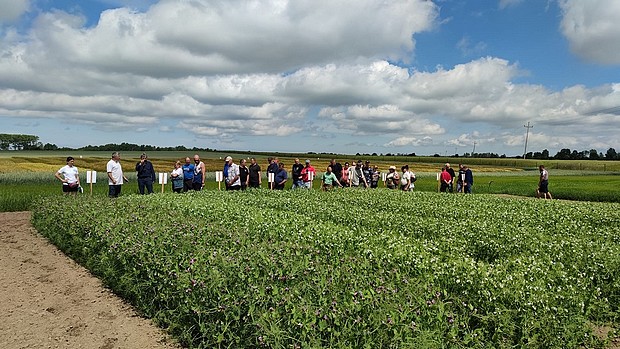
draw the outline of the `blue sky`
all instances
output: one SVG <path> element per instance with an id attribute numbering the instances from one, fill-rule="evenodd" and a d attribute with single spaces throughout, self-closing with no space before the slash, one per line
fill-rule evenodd
<path id="1" fill-rule="evenodd" d="M 473 149 L 512 156 L 523 154 L 526 122 L 533 124 L 527 145 L 530 151 L 548 150 L 553 154 L 563 148 L 606 151 L 609 147 L 620 149 L 620 34 L 616 21 L 620 14 L 620 3 L 616 0 L 490 0 L 472 1 L 450 0 L 359 0 L 355 1 L 305 0 L 220 1 L 212 0 L 88 0 L 0 0 L 0 132 L 36 134 L 42 142 L 73 147 L 86 145 L 125 142 L 165 146 L 182 145 L 238 150 L 361 153 L 463 154 Z"/>

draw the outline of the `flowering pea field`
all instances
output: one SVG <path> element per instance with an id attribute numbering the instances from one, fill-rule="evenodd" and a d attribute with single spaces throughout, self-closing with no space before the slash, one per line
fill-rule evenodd
<path id="1" fill-rule="evenodd" d="M 32 216 L 36 228 L 69 255 L 100 277 L 105 284 L 177 337 L 182 344 L 192 348 L 256 348 L 579 348 L 606 347 L 608 339 L 595 334 L 597 327 L 615 328 L 619 322 L 620 284 L 620 204 L 500 198 L 488 195 L 444 195 L 424 192 L 408 193 L 381 190 L 295 191 L 202 192 L 177 195 L 126 196 L 115 200 L 99 197 L 49 197 L 40 199 Z"/>

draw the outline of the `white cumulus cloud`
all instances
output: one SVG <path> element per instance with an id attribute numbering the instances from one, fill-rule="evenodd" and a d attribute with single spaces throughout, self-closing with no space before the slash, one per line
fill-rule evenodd
<path id="1" fill-rule="evenodd" d="M 10 22 L 16 20 L 28 10 L 30 6 L 30 0 L 0 0 L 0 25 L 4 22 Z"/>
<path id="2" fill-rule="evenodd" d="M 620 26 L 618 26 L 618 18 L 620 18 L 620 1 L 614 0 L 558 0 L 563 13 L 561 25 L 561 30 L 568 40 L 572 51 L 586 60 L 603 64 L 616 65 L 620 64 Z"/>

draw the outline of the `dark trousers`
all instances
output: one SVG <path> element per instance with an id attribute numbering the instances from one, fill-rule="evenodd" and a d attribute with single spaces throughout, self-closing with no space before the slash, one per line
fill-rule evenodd
<path id="1" fill-rule="evenodd" d="M 145 187 L 146 189 L 148 194 L 152 194 L 153 192 L 153 182 L 151 178 L 145 179 L 147 178 L 139 178 L 138 181 L 138 185 L 140 194 L 145 194 Z"/>
<path id="2" fill-rule="evenodd" d="M 186 192 L 189 190 L 193 190 L 193 179 L 185 179 L 183 183 L 183 191 Z"/>
<path id="3" fill-rule="evenodd" d="M 118 197 L 121 193 L 121 190 L 122 186 L 120 185 L 109 185 L 109 197 L 114 198 Z"/>
<path id="4" fill-rule="evenodd" d="M 202 189 L 202 183 L 200 182 L 193 182 L 192 184 L 193 190 L 197 191 L 201 191 Z"/>

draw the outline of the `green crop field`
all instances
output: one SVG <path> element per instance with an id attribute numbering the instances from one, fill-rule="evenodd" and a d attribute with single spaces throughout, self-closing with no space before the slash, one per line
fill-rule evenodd
<path id="1" fill-rule="evenodd" d="M 124 196 L 120 198 L 51 196 L 37 201 L 33 215 L 34 226 L 57 246 L 102 279 L 104 283 L 176 336 L 183 344 L 193 348 L 236 347 L 315 348 L 604 348 L 616 334 L 612 329 L 608 339 L 601 330 L 617 328 L 620 312 L 620 204 L 547 200 L 524 200 L 485 195 L 443 195 L 422 192 L 410 193 L 381 189 L 377 190 L 301 191 L 276 191 L 220 192 L 213 190 L 181 195 Z"/>

